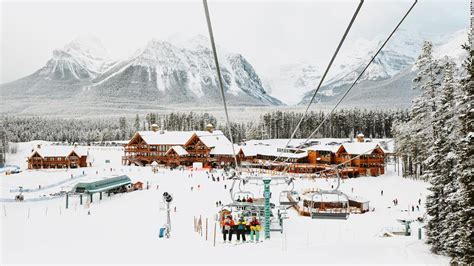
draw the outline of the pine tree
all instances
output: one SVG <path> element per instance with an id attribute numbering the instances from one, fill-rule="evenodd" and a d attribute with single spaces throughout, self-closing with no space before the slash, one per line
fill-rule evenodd
<path id="1" fill-rule="evenodd" d="M 135 119 L 134 123 L 134 127 L 135 131 L 139 131 L 140 129 L 140 119 L 138 114 L 137 113 Z"/>
<path id="2" fill-rule="evenodd" d="M 415 67 L 417 68 L 417 75 L 413 81 L 415 89 L 421 90 L 421 95 L 413 100 L 413 103 L 411 111 L 411 122 L 412 126 L 426 125 L 429 129 L 431 125 L 426 123 L 431 120 L 436 108 L 436 95 L 440 84 L 438 78 L 440 71 L 437 60 L 434 60 L 432 54 L 432 43 L 428 41 L 425 41 L 422 48 L 422 52 L 415 63 Z M 432 143 L 433 135 L 428 132 L 423 127 L 423 130 L 416 132 L 412 137 L 414 141 L 411 143 L 413 148 L 413 158 L 415 165 L 421 167 L 428 156 L 427 152 L 430 143 Z M 422 178 L 426 179 L 426 175 Z"/>
<path id="3" fill-rule="evenodd" d="M 473 214 L 474 210 L 474 188 L 473 184 L 474 154 L 474 108 L 473 104 L 474 100 L 474 66 L 473 61 L 474 51 L 467 45 L 462 46 L 469 54 L 463 65 L 467 75 L 461 81 L 461 99 L 458 118 L 460 123 L 459 141 L 457 143 L 456 148 L 459 152 L 458 160 L 456 169 L 458 186 L 457 193 L 459 196 L 459 208 L 451 218 L 456 221 L 456 225 L 459 237 L 451 240 L 454 241 L 454 250 L 450 250 L 450 254 L 453 258 L 453 263 L 458 263 L 464 265 L 472 265 L 474 262 L 474 244 L 473 242 L 474 218 Z"/>
<path id="4" fill-rule="evenodd" d="M 453 74 L 453 63 L 448 61 L 443 68 L 444 78 L 441 88 L 441 92 L 436 99 L 436 108 L 433 116 L 434 120 L 432 126 L 435 143 L 429 150 L 430 157 L 426 161 L 426 174 L 432 186 L 428 189 L 433 192 L 428 198 L 426 203 L 429 217 L 427 226 L 428 230 L 428 242 L 432 244 L 432 249 L 434 253 L 446 252 L 451 243 L 447 240 L 452 237 L 452 233 L 449 229 L 453 227 L 453 221 L 445 219 L 456 210 L 456 196 L 455 196 L 457 185 L 455 178 L 454 166 L 456 155 L 452 150 L 454 140 L 450 138 L 453 126 L 450 120 L 453 118 L 454 98 L 453 94 L 455 85 Z"/>

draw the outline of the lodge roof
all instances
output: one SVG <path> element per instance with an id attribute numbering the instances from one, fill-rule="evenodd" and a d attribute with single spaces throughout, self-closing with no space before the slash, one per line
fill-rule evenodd
<path id="1" fill-rule="evenodd" d="M 167 154 L 172 150 L 174 150 L 179 156 L 188 155 L 188 152 L 181 146 L 175 145 L 177 146 L 173 146 L 165 153 Z"/>
<path id="2" fill-rule="evenodd" d="M 66 157 L 70 155 L 73 151 L 79 156 L 85 156 L 87 155 L 87 151 L 85 148 L 81 147 L 59 146 L 43 146 L 40 148 L 35 148 L 29 157 L 33 156 L 36 152 L 42 157 Z"/>
<path id="3" fill-rule="evenodd" d="M 346 143 L 342 144 L 345 150 L 348 154 L 361 155 L 365 155 L 372 154 L 375 149 L 376 149 L 381 147 L 375 142 L 355 142 L 351 143 Z"/>
<path id="4" fill-rule="evenodd" d="M 307 148 L 306 149 L 306 150 L 311 151 L 328 151 L 334 153 L 339 149 L 341 145 L 314 145 Z"/>
<path id="5" fill-rule="evenodd" d="M 201 139 L 202 142 L 207 146 L 211 148 L 224 143 L 228 144 L 230 142 L 220 130 L 214 130 L 212 133 L 208 131 L 163 131 L 141 131 L 137 132 L 140 136 L 147 144 L 152 145 L 184 145 L 194 134 Z"/>

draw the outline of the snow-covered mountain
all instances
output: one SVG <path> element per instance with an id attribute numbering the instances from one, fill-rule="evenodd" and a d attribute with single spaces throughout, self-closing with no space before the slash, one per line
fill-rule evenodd
<path id="1" fill-rule="evenodd" d="M 63 80 L 81 80 L 94 78 L 101 74 L 112 62 L 106 49 L 102 45 L 99 39 L 91 36 L 85 36 L 77 38 L 60 49 L 54 50 L 52 58 L 47 62 L 46 66 L 39 70 L 38 74 L 46 79 Z"/>
<path id="2" fill-rule="evenodd" d="M 154 104 L 164 105 L 185 104 L 217 106 L 221 104 L 221 98 L 217 83 L 216 74 L 209 41 L 205 36 L 196 36 L 183 43 L 177 44 L 153 39 L 128 58 L 111 63 L 106 50 L 102 47 L 97 39 L 92 38 L 75 40 L 67 45 L 62 49 L 55 50 L 52 57 L 44 67 L 31 75 L 16 81 L 1 85 L 2 92 L 27 98 L 34 98 L 40 96 L 44 98 L 66 98 L 96 104 L 103 102 L 113 105 L 126 102 L 140 109 L 142 103 L 150 105 Z M 222 48 L 219 52 L 226 95 L 229 104 L 250 106 L 281 105 L 280 101 L 266 93 L 259 76 L 248 61 L 240 54 L 225 52 Z"/>
<path id="3" fill-rule="evenodd" d="M 378 89 L 377 83 L 381 84 L 392 84 L 402 82 L 399 78 L 404 77 L 409 78 L 409 74 L 398 75 L 407 69 L 411 68 L 419 54 L 424 40 L 431 40 L 434 45 L 434 54 L 439 58 L 446 56 L 452 57 L 455 61 L 460 62 L 464 56 L 460 45 L 467 40 L 467 31 L 463 30 L 448 35 L 436 36 L 429 36 L 404 30 L 399 30 L 377 57 L 361 78 L 361 82 L 367 82 L 374 90 Z M 332 102 L 333 98 L 338 96 L 347 86 L 353 82 L 373 55 L 383 42 L 386 36 L 378 36 L 372 40 L 359 39 L 351 43 L 346 43 L 335 61 L 319 93 L 318 100 Z M 271 80 L 272 90 L 271 94 L 278 97 L 287 104 L 304 104 L 309 101 L 326 66 L 321 62 L 313 64 L 306 62 L 282 67 L 281 70 L 266 76 Z M 395 97 L 389 105 L 403 108 L 405 104 L 409 105 L 410 101 L 406 102 Z M 398 92 L 412 95 L 411 85 Z M 391 82 L 382 82 L 395 77 L 397 81 Z M 287 91 L 292 91 L 291 96 L 284 97 Z M 373 95 L 378 94 L 375 90 Z"/>
<path id="4" fill-rule="evenodd" d="M 169 42 L 157 40 L 152 40 L 143 48 L 138 51 L 132 56 L 118 63 L 102 75 L 93 80 L 93 85 L 86 88 L 86 90 L 102 96 L 115 97 L 131 97 L 147 99 L 152 99 L 164 104 L 169 103 L 173 104 L 189 102 L 207 104 L 220 103 L 221 101 L 212 54 L 209 48 L 208 39 L 202 36 L 198 36 L 183 44 L 173 44 Z M 240 54 L 230 53 L 220 50 L 220 61 L 226 95 L 231 104 L 254 105 L 281 105 L 280 101 L 268 95 L 264 89 L 261 80 L 249 62 Z"/>

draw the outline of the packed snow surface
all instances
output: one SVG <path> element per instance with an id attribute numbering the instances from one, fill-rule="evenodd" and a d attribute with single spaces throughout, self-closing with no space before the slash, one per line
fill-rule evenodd
<path id="1" fill-rule="evenodd" d="M 26 189 L 35 189 L 52 185 L 50 188 L 24 193 L 26 200 L 70 189 L 75 183 L 126 174 L 135 182 L 149 183 L 150 189 L 103 197 L 102 201 L 95 195 L 93 203 L 80 205 L 78 198 L 70 197 L 69 208 L 65 210 L 65 198 L 28 202 L 2 202 L 1 219 L 2 234 L 1 263 L 42 263 L 46 264 L 87 263 L 127 263 L 131 264 L 148 263 L 285 263 L 289 264 L 310 263 L 335 263 L 448 264 L 448 258 L 432 254 L 423 239 L 417 240 L 418 222 L 412 222 L 413 236 L 379 237 L 386 232 L 399 231 L 404 229 L 396 219 L 414 219 L 423 215 L 425 211 L 423 206 L 428 192 L 426 183 L 398 177 L 393 165 L 388 165 L 387 174 L 377 177 L 363 177 L 345 180 L 341 185 L 342 192 L 369 200 L 371 211 L 364 214 L 351 214 L 347 220 L 313 220 L 308 217 L 300 217 L 292 208 L 288 212 L 290 218 L 284 221 L 284 233 L 272 232 L 270 240 L 265 240 L 261 243 L 224 244 L 218 225 L 215 247 L 213 243 L 215 216 L 221 207 L 216 207 L 216 201 L 230 203 L 229 190 L 231 180 L 215 182 L 208 178 L 206 171 L 160 169 L 158 173 L 153 173 L 150 167 L 130 167 L 121 165 L 122 147 L 87 147 L 94 158 L 93 167 L 76 169 L 26 170 L 26 157 L 36 143 L 21 143 L 18 148 L 18 153 L 8 157 L 7 164 L 20 166 L 23 171 L 19 174 L 1 175 L 0 199 L 12 198 L 19 192 L 12 192 L 20 186 Z M 162 201 L 162 195 L 165 191 L 171 193 L 174 199 L 171 205 L 171 239 L 158 238 L 159 229 L 167 221 Z M 337 182 L 333 179 L 297 179 L 295 188 L 300 192 L 304 189 L 313 188 L 328 189 Z M 193 231 L 194 217 L 203 217 L 203 236 Z M 245 189 L 252 191 L 257 196 L 262 195 L 263 187 L 246 185 Z M 271 186 L 274 201 L 278 200 L 279 192 L 287 187 Z M 417 205 L 420 198 L 422 202 L 420 210 L 412 212 L 411 207 Z M 206 242 L 205 223 L 208 218 L 208 239 Z M 396 197 L 399 203 L 397 207 L 392 202 Z M 222 176 L 218 170 L 214 175 Z"/>

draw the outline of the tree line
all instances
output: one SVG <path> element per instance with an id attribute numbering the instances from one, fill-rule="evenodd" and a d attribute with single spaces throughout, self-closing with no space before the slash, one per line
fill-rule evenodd
<path id="1" fill-rule="evenodd" d="M 402 160 L 405 175 L 423 179 L 430 183 L 430 193 L 427 197 L 426 205 L 428 217 L 427 230 L 427 241 L 434 253 L 450 256 L 454 265 L 470 265 L 474 264 L 473 233 L 474 218 L 472 214 L 474 203 L 473 175 L 474 163 L 473 153 L 474 147 L 473 139 L 474 135 L 473 89 L 474 91 L 473 75 L 474 71 L 472 59 L 473 53 L 469 46 L 463 45 L 469 55 L 460 68 L 448 58 L 437 60 L 433 58 L 433 51 L 431 42 L 425 42 L 421 53 L 416 62 L 417 75 L 413 81 L 414 87 L 422 93 L 414 100 L 409 115 L 408 121 L 396 121 L 394 128 L 394 133 L 396 141 L 396 153 Z"/>
<path id="2" fill-rule="evenodd" d="M 150 113 L 143 116 L 111 118 L 82 119 L 70 118 L 28 117 L 10 116 L 0 116 L 0 125 L 3 125 L 5 135 L 9 142 L 25 142 L 35 140 L 43 140 L 56 142 L 83 143 L 128 140 L 139 130 L 150 130 L 151 124 L 156 124 L 162 129 L 174 131 L 206 130 L 206 125 L 210 123 L 230 137 L 225 122 L 219 122 L 213 115 L 206 113 L 193 113 L 172 112 L 165 114 Z M 408 117 L 408 112 L 404 110 L 395 111 L 348 109 L 334 112 L 313 137 L 351 137 L 358 133 L 362 133 L 368 137 L 378 138 L 387 137 L 392 137 L 392 121 L 405 121 Z M 232 122 L 231 127 L 234 142 L 240 142 L 252 139 L 283 138 L 289 138 L 301 117 L 303 113 L 284 111 L 272 111 L 259 116 L 255 121 L 242 123 Z M 320 110 L 319 112 L 310 112 L 304 120 L 294 138 L 307 138 L 311 133 L 323 120 L 326 114 Z"/>

